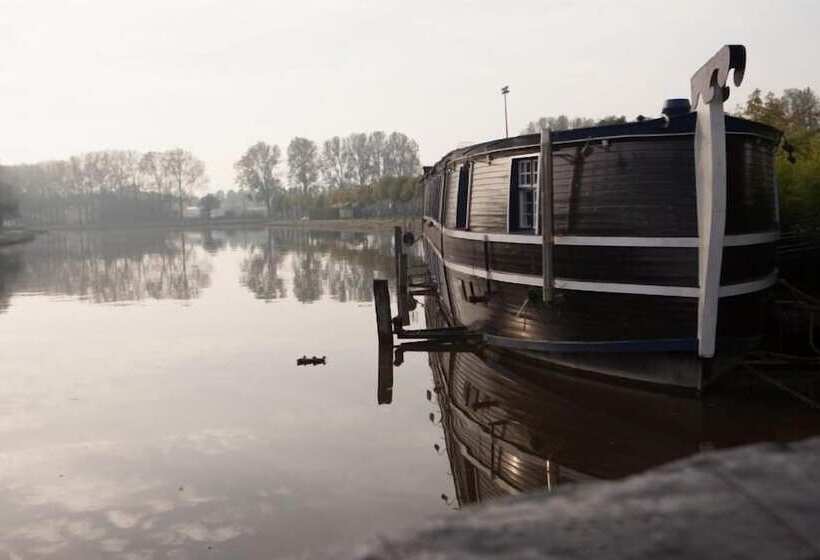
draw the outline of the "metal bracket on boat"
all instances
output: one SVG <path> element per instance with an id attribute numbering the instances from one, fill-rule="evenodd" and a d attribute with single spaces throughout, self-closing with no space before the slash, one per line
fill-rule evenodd
<path id="1" fill-rule="evenodd" d="M 377 399 L 379 404 L 388 404 L 392 401 L 393 367 L 401 365 L 404 361 L 404 353 L 409 352 L 476 352 L 483 342 L 483 336 L 464 327 L 458 327 L 423 329 L 405 329 L 400 316 L 392 318 L 388 281 L 383 279 L 373 279 L 373 289 L 379 346 L 378 379 Z M 394 337 L 400 340 L 410 340 L 394 346 L 393 343 Z"/>
<path id="2" fill-rule="evenodd" d="M 698 355 L 703 358 L 713 358 L 715 351 L 716 333 L 727 202 L 726 187 L 727 164 L 726 159 L 726 134 L 723 104 L 728 98 L 730 89 L 726 86 L 729 72 L 733 70 L 734 84 L 739 86 L 743 78 L 746 61 L 745 47 L 741 45 L 727 45 L 722 48 L 701 67 L 691 78 L 691 105 L 697 112 L 694 145 L 699 249 Z"/>
<path id="3" fill-rule="evenodd" d="M 459 279 L 463 298 L 466 301 L 473 304 L 478 303 L 488 303 L 492 295 L 489 284 L 487 287 L 487 291 L 483 294 L 476 294 L 474 285 L 472 281 L 465 282 L 463 279 Z M 467 285 L 469 285 L 469 292 L 467 289 Z"/>

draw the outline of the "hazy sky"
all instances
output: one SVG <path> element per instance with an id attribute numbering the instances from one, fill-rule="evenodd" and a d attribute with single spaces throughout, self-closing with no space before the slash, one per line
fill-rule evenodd
<path id="1" fill-rule="evenodd" d="M 729 98 L 732 109 L 755 87 L 774 90 L 820 84 L 818 67 L 820 7 L 819 1 L 554 1 L 338 1 L 147 0 L 0 0 L 0 163 L 14 163 L 64 157 L 80 152 L 113 148 L 145 150 L 182 146 L 206 161 L 213 189 L 233 187 L 233 163 L 250 144 L 261 139 L 285 147 L 292 136 L 305 136 L 320 142 L 329 136 L 376 129 L 403 131 L 420 142 L 422 163 L 430 163 L 460 143 L 503 137 L 503 108 L 499 87 L 510 84 L 510 128 L 515 133 L 538 116 L 564 113 L 585 116 L 657 114 L 665 97 L 687 96 L 690 75 L 723 44 L 739 41 L 748 47 L 746 83 Z"/>

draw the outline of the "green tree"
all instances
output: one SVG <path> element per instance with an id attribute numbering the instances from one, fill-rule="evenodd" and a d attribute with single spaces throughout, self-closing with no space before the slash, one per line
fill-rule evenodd
<path id="1" fill-rule="evenodd" d="M 207 180 L 204 163 L 187 151 L 178 148 L 170 150 L 163 155 L 163 160 L 164 171 L 176 188 L 177 192 L 179 220 L 184 218 L 184 204 L 186 197 L 190 195 L 192 191 L 202 188 L 207 184 Z"/>
<path id="2" fill-rule="evenodd" d="M 282 187 L 281 182 L 277 175 L 277 168 L 281 159 L 281 149 L 276 145 L 271 145 L 261 141 L 250 147 L 242 157 L 235 163 L 236 181 L 242 188 L 250 192 L 255 199 L 265 204 L 268 219 L 272 218 L 272 212 L 276 201 L 282 194 Z"/>
<path id="3" fill-rule="evenodd" d="M 620 116 L 610 115 L 598 120 L 595 124 L 598 126 L 612 125 L 621 124 L 625 124 L 627 121 L 626 117 L 622 115 Z"/>
<path id="4" fill-rule="evenodd" d="M 207 220 L 210 220 L 212 211 L 217 209 L 221 206 L 221 202 L 220 198 L 213 194 L 209 193 L 201 198 L 199 201 L 199 207 L 202 213 Z"/>
<path id="5" fill-rule="evenodd" d="M 529 122 L 526 127 L 522 130 L 521 134 L 529 134 L 538 133 L 543 128 L 549 127 L 553 131 L 558 131 L 595 126 L 596 123 L 593 119 L 581 117 L 575 117 L 571 118 L 565 115 L 560 115 L 556 117 L 542 117 L 535 121 Z"/>
<path id="6" fill-rule="evenodd" d="M 306 138 L 300 137 L 294 137 L 288 145 L 287 153 L 288 163 L 288 174 L 290 185 L 298 187 L 301 191 L 303 195 L 307 195 L 313 187 L 318 179 L 320 167 L 319 164 L 319 154 L 317 145 L 312 141 Z"/>
<path id="7" fill-rule="evenodd" d="M 740 111 L 741 116 L 779 128 L 784 134 L 784 147 L 788 147 L 788 151 L 778 149 L 775 163 L 776 175 L 780 191 L 781 218 L 785 229 L 820 226 L 820 101 L 812 89 L 807 87 L 803 89 L 789 88 L 780 97 L 769 91 L 764 96 L 759 89 L 753 91 Z"/>
<path id="8" fill-rule="evenodd" d="M 14 218 L 19 215 L 19 205 L 20 203 L 19 196 L 15 188 L 10 185 L 0 181 L 0 227 L 2 227 L 7 219 Z"/>

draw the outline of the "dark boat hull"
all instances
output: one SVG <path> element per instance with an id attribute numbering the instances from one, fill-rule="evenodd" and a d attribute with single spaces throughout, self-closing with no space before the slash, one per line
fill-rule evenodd
<path id="1" fill-rule="evenodd" d="M 746 121 L 727 119 L 727 203 L 717 322 L 717 353 L 707 361 L 698 357 L 699 254 L 693 154 L 693 119 L 686 116 L 667 125 L 595 129 L 559 136 L 553 157 L 554 179 L 553 300 L 543 303 L 542 236 L 512 229 L 512 195 L 515 160 L 534 156 L 521 138 L 511 139 L 505 144 L 483 145 L 450 154 L 426 175 L 425 255 L 442 303 L 454 322 L 483 332 L 488 344 L 539 355 L 549 362 L 607 376 L 700 390 L 711 376 L 734 365 L 760 339 L 767 289 L 776 281 L 775 244 L 778 237 L 777 203 L 773 175 L 774 130 Z M 459 212 L 458 182 L 460 165 L 471 166 L 466 222 Z"/>

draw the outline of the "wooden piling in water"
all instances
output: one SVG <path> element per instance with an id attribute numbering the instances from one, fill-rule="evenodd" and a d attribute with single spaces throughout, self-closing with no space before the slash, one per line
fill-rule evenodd
<path id="1" fill-rule="evenodd" d="M 373 279 L 373 286 L 374 301 L 376 313 L 378 338 L 380 348 L 385 346 L 392 348 L 393 337 L 391 319 L 390 295 L 389 294 L 388 281 L 383 279 Z"/>

